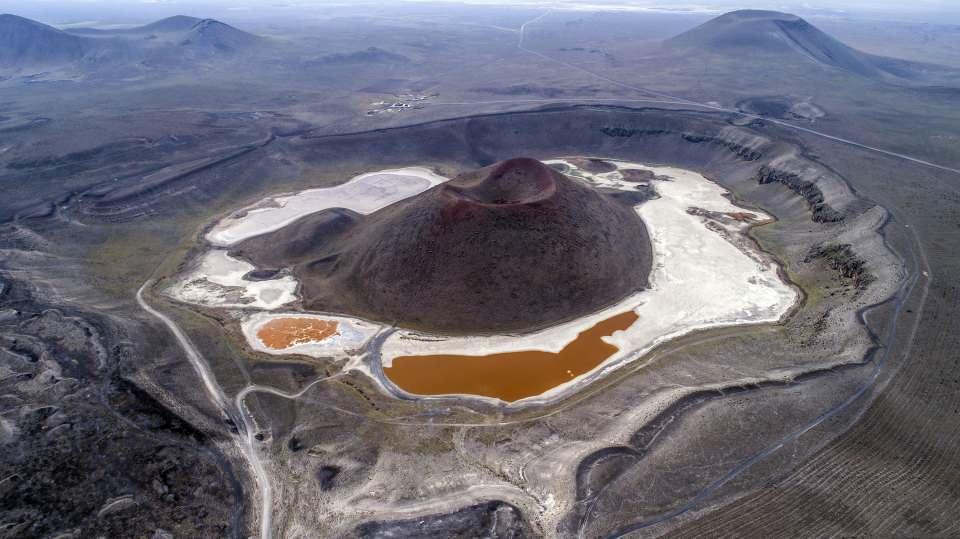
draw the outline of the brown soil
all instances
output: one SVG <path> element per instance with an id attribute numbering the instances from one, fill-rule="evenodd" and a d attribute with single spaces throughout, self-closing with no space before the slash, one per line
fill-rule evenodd
<path id="1" fill-rule="evenodd" d="M 751 222 L 756 220 L 756 215 L 751 213 L 743 212 L 732 212 L 727 214 L 730 217 L 737 221 L 744 222 Z"/>

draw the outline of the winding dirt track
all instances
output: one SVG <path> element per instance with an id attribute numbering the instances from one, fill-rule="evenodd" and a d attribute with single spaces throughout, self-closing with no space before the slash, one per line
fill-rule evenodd
<path id="1" fill-rule="evenodd" d="M 252 430 L 243 408 L 235 410 L 230 409 L 225 393 L 217 381 L 207 362 L 189 339 L 172 319 L 150 306 L 143 298 L 143 291 L 152 281 L 148 281 L 141 286 L 136 295 L 137 302 L 142 309 L 165 325 L 174 336 L 201 380 L 208 398 L 213 405 L 228 418 L 233 418 L 239 415 L 242 421 L 238 423 L 238 428 L 242 426 L 241 439 L 237 444 L 241 454 L 249 465 L 260 494 L 260 539 L 269 539 L 272 535 L 272 489 L 266 469 L 255 444 L 255 434 Z M 238 396 L 237 403 L 243 401 Z"/>

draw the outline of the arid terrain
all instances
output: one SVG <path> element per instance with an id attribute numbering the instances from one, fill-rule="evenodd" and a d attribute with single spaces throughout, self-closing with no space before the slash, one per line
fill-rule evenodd
<path id="1" fill-rule="evenodd" d="M 321 16 L 299 17 L 275 6 L 259 17 L 242 10 L 146 19 L 125 12 L 44 18 L 36 8 L 0 20 L 0 537 L 611 537 L 957 536 L 960 513 L 960 374 L 957 322 L 960 228 L 960 53 L 952 41 L 960 26 L 812 13 L 674 10 L 402 3 L 330 7 Z"/>

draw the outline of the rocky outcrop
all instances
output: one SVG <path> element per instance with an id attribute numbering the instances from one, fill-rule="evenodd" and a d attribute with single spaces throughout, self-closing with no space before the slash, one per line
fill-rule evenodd
<path id="1" fill-rule="evenodd" d="M 757 182 L 763 184 L 780 183 L 803 198 L 807 203 L 812 213 L 812 220 L 816 222 L 838 222 L 843 220 L 844 215 L 828 204 L 825 200 L 824 194 L 814 182 L 804 179 L 796 174 L 764 166 L 757 172 Z"/>
<path id="2" fill-rule="evenodd" d="M 722 136 L 715 136 L 680 132 L 680 133 L 665 129 L 649 128 L 640 128 L 621 126 L 606 126 L 599 129 L 602 133 L 610 137 L 623 138 L 678 134 L 683 141 L 695 144 L 714 144 L 722 147 L 736 155 L 739 159 L 747 161 L 756 161 L 762 157 L 762 153 L 757 149 Z"/>
<path id="3" fill-rule="evenodd" d="M 863 290 L 876 279 L 867 269 L 865 262 L 855 254 L 850 244 L 821 244 L 813 247 L 804 261 L 809 262 L 816 259 L 823 259 L 833 269 L 839 273 L 841 280 L 851 284 L 856 290 Z"/>

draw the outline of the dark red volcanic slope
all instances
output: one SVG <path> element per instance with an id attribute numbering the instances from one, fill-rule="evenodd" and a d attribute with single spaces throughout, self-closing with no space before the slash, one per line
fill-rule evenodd
<path id="1" fill-rule="evenodd" d="M 277 232 L 246 241 L 236 251 L 260 266 L 291 266 L 301 284 L 306 309 L 344 312 L 402 326 L 457 333 L 474 333 L 529 330 L 590 313 L 646 286 L 652 253 L 644 225 L 632 208 L 533 159 L 516 158 L 465 175 L 366 217 L 349 214 L 317 215 Z"/>

